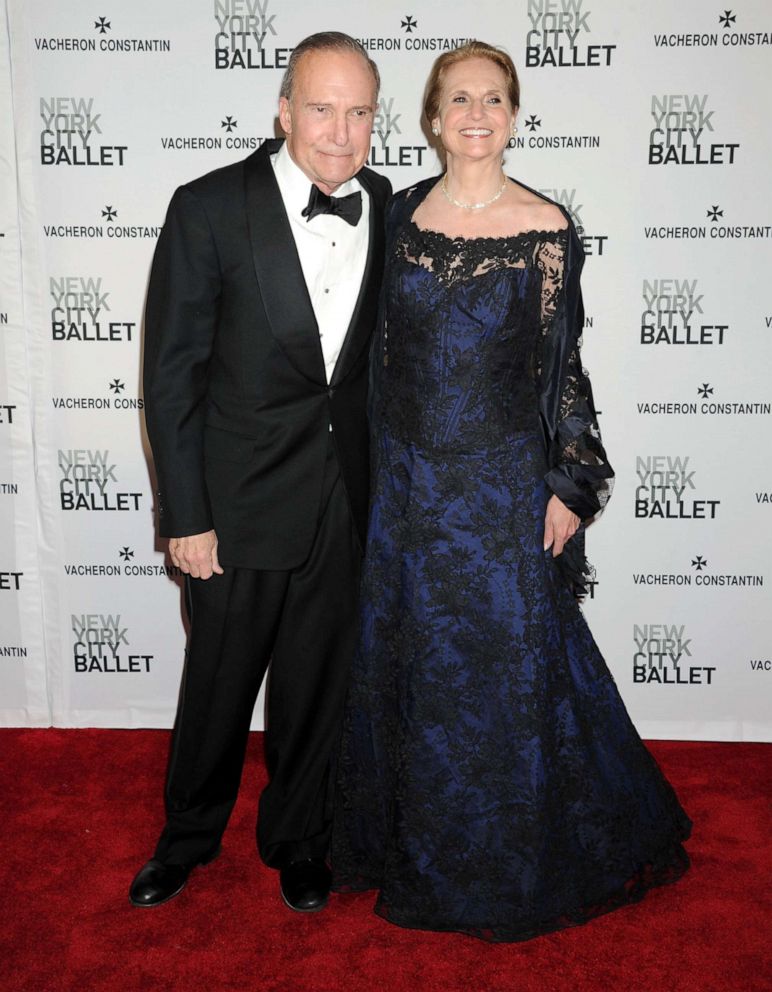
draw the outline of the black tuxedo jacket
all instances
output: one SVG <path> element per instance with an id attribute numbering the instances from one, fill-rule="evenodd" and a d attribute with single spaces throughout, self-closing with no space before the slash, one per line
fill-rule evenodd
<path id="1" fill-rule="evenodd" d="M 366 409 L 367 363 L 383 266 L 383 211 L 391 189 L 387 180 L 364 168 L 357 177 L 370 201 L 369 250 L 361 290 L 331 383 L 327 383 L 317 325 L 290 227 L 269 158 L 281 145 L 271 140 L 245 160 L 218 170 L 179 188 L 174 194 L 154 257 L 145 312 L 144 394 L 147 426 L 158 477 L 157 507 L 161 537 L 178 537 L 216 530 L 220 564 L 263 569 L 294 569 L 307 558 L 318 522 L 330 426 L 352 515 L 364 547 L 368 496 L 368 463 Z"/>

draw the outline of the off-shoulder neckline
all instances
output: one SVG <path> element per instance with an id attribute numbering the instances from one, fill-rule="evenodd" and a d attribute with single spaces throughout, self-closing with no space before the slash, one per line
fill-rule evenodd
<path id="1" fill-rule="evenodd" d="M 527 229 L 510 235 L 494 236 L 482 236 L 467 238 L 460 236 L 451 236 L 435 229 L 419 227 L 411 215 L 408 222 L 420 235 L 429 235 L 443 239 L 451 243 L 472 244 L 478 244 L 488 242 L 509 242 L 517 239 L 540 237 L 547 239 L 559 236 L 567 236 L 569 227 L 554 229 Z"/>

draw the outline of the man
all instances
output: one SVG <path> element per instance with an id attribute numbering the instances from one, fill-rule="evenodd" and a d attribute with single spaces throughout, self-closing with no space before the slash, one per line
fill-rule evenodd
<path id="1" fill-rule="evenodd" d="M 336 743 L 355 634 L 357 585 L 366 524 L 368 458 L 365 408 L 368 347 L 375 319 L 383 255 L 382 218 L 390 184 L 363 166 L 368 154 L 379 85 L 377 68 L 357 41 L 334 31 L 310 36 L 294 49 L 282 84 L 278 115 L 287 140 L 268 142 L 246 160 L 211 173 L 176 190 L 156 249 L 146 307 L 145 388 L 147 424 L 158 475 L 159 532 L 170 539 L 170 558 L 184 571 L 191 630 L 166 780 L 166 823 L 152 860 L 141 869 L 130 887 L 130 901 L 137 906 L 156 906 L 180 892 L 193 868 L 214 859 L 237 794 L 254 703 L 268 663 L 272 658 L 265 748 L 269 782 L 260 799 L 256 841 L 265 864 L 280 870 L 281 896 L 295 911 L 321 910 L 329 895 L 330 759 Z"/>

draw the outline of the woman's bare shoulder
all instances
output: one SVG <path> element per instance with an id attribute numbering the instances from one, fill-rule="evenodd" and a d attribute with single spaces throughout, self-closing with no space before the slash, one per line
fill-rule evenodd
<path id="1" fill-rule="evenodd" d="M 528 220 L 528 226 L 535 230 L 563 230 L 569 225 L 566 217 L 557 205 L 547 200 L 516 182 L 513 182 L 511 189 L 514 202 L 518 208 Z"/>

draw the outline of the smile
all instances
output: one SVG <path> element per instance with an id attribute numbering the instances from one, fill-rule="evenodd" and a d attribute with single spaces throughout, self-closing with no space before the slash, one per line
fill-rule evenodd
<path id="1" fill-rule="evenodd" d="M 465 136 L 474 137 L 485 137 L 489 136 L 493 133 L 492 130 L 484 128 L 467 128 L 461 130 L 460 133 Z"/>

